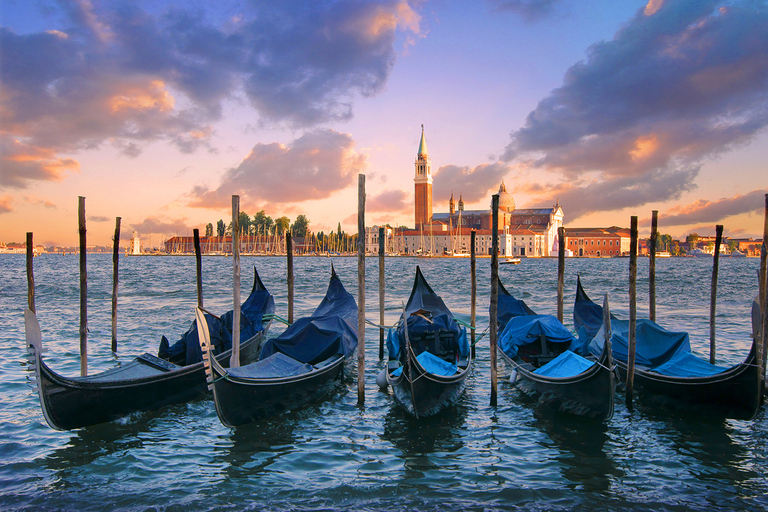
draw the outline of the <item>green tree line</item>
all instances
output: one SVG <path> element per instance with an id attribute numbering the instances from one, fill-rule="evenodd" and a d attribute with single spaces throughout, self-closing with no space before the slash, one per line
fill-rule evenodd
<path id="1" fill-rule="evenodd" d="M 274 219 L 266 214 L 264 209 L 251 216 L 242 210 L 239 215 L 240 233 L 243 236 L 272 235 L 282 235 L 289 230 L 296 237 L 306 237 L 308 232 L 310 221 L 308 217 L 302 214 L 298 215 L 293 223 L 285 216 Z M 227 224 L 221 219 L 217 221 L 215 228 L 211 222 L 206 225 L 205 236 L 214 236 L 214 230 L 216 235 L 221 236 L 232 235 L 232 223 Z"/>

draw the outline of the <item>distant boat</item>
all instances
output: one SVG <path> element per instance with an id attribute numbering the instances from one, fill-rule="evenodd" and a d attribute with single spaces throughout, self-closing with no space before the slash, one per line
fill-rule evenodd
<path id="1" fill-rule="evenodd" d="M 690 256 L 697 257 L 713 257 L 713 254 L 703 251 L 700 249 L 694 249 L 688 252 L 689 257 Z"/>
<path id="2" fill-rule="evenodd" d="M 500 264 L 520 264 L 522 260 L 518 257 L 511 257 L 513 258 L 508 258 L 504 261 L 501 261 Z"/>
<path id="3" fill-rule="evenodd" d="M 660 251 L 656 253 L 656 257 L 659 258 L 670 258 L 672 254 L 667 251 Z"/>
<path id="4" fill-rule="evenodd" d="M 730 256 L 730 257 L 734 257 L 741 258 L 746 257 L 746 254 L 737 250 L 731 251 Z"/>

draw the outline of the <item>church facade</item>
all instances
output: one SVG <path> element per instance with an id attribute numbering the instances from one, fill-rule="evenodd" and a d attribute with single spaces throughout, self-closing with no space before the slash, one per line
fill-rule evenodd
<path id="1" fill-rule="evenodd" d="M 448 202 L 448 213 L 432 213 L 432 185 L 431 162 L 427 148 L 423 126 L 415 164 L 415 230 L 403 234 L 405 252 L 412 253 L 413 248 L 421 254 L 462 254 L 469 252 L 469 235 L 472 230 L 476 230 L 476 236 L 492 232 L 492 212 L 490 208 L 486 210 L 465 210 L 461 193 L 457 205 L 452 194 Z M 552 256 L 558 252 L 558 228 L 563 225 L 564 214 L 559 204 L 550 207 L 518 209 L 512 196 L 502 180 L 499 189 L 499 204 L 498 225 L 500 237 L 504 237 L 504 243 L 500 243 L 500 254 L 507 256 Z M 440 241 L 435 248 L 435 238 Z"/>

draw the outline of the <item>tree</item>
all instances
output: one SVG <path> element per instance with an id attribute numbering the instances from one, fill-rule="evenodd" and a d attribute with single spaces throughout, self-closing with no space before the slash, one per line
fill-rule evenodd
<path id="1" fill-rule="evenodd" d="M 275 220 L 275 225 L 277 230 L 277 234 L 281 235 L 289 229 L 291 223 L 288 217 L 283 216 Z"/>
<path id="2" fill-rule="evenodd" d="M 739 250 L 739 245 L 738 241 L 731 239 L 727 241 L 727 245 L 730 253 L 732 253 Z"/>
<path id="3" fill-rule="evenodd" d="M 699 237 L 698 233 L 694 232 L 693 232 L 687 236 L 685 241 L 689 243 L 689 250 L 691 250 L 695 249 L 698 241 L 700 237 Z"/>
<path id="4" fill-rule="evenodd" d="M 306 237 L 308 228 L 310 221 L 305 215 L 302 214 L 297 216 L 295 221 L 291 227 L 292 235 L 298 237 Z"/>
<path id="5" fill-rule="evenodd" d="M 661 248 L 662 246 L 664 251 L 670 251 L 671 245 L 672 247 L 673 240 L 672 236 L 668 234 L 665 234 L 660 236 L 661 244 Z"/>
<path id="6" fill-rule="evenodd" d="M 212 223 L 208 223 L 206 226 L 205 231 L 205 235 L 206 237 L 210 237 L 213 236 L 213 225 Z"/>
<path id="7" fill-rule="evenodd" d="M 220 219 L 217 223 L 217 232 L 218 236 L 224 236 L 226 232 L 226 225 L 222 219 Z"/>
<path id="8" fill-rule="evenodd" d="M 250 231 L 250 226 L 251 222 L 250 218 L 248 214 L 240 210 L 239 214 L 240 234 L 243 235 L 247 235 Z"/>

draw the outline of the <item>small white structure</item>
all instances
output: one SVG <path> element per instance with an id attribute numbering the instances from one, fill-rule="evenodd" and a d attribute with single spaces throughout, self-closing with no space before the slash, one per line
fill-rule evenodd
<path id="1" fill-rule="evenodd" d="M 130 241 L 127 254 L 130 255 L 142 255 L 141 246 L 141 241 L 137 232 L 138 231 L 133 231 Z"/>

